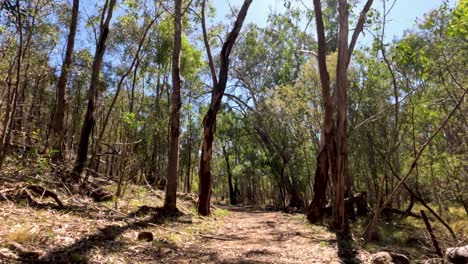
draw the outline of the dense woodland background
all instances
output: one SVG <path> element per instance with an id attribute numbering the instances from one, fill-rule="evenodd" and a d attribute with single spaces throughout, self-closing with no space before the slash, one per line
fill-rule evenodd
<path id="1" fill-rule="evenodd" d="M 311 221 L 320 223 L 321 215 L 332 208 L 336 217 L 337 182 L 326 169 L 325 178 L 317 187 L 318 160 L 325 144 L 323 85 L 323 58 L 329 73 L 330 99 L 335 109 L 331 115 L 333 122 L 346 114 L 345 127 L 334 127 L 334 133 L 341 131 L 345 146 L 342 179 L 344 195 L 341 199 L 351 223 L 367 223 L 369 218 L 382 215 L 387 218 L 420 217 L 419 209 L 424 209 L 435 222 L 447 225 L 437 230 L 453 238 L 467 236 L 468 196 L 466 95 L 468 46 L 468 1 L 462 0 L 454 5 L 444 2 L 421 18 L 401 38 L 388 41 L 385 34 L 387 18 L 394 2 L 383 0 L 378 11 L 372 7 L 358 18 L 365 3 L 358 1 L 341 1 L 333 0 L 321 1 L 324 43 L 317 39 L 317 2 L 284 1 L 283 12 L 270 12 L 266 26 L 242 23 L 251 1 L 246 0 L 242 7 L 232 7 L 232 13 L 220 22 L 214 20 L 216 11 L 210 1 L 123 0 L 87 1 L 6 0 L 0 2 L 0 167 L 4 174 L 25 167 L 56 179 L 57 186 L 79 186 L 76 191 L 90 194 L 95 189 L 103 188 L 102 179 L 112 186 L 115 204 L 127 194 L 127 185 L 134 184 L 167 190 L 165 208 L 176 209 L 175 191 L 200 194 L 198 212 L 203 215 L 210 214 L 210 200 L 225 203 L 307 213 Z M 337 73 L 346 60 L 340 62 L 340 40 L 345 10 L 349 11 L 349 41 L 358 22 L 362 22 L 362 30 L 345 73 L 347 93 L 340 95 Z M 326 199 L 319 203 L 319 218 L 312 217 L 309 205 L 320 188 Z M 359 222 L 349 210 L 349 201 L 357 205 Z M 213 132 L 212 154 L 205 141 Z M 208 168 L 201 157 L 209 157 L 211 161 Z M 364 33 L 368 45 L 360 45 Z"/>

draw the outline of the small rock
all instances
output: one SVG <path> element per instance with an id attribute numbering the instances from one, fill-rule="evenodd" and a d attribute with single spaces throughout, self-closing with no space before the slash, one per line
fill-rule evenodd
<path id="1" fill-rule="evenodd" d="M 150 232 L 140 232 L 137 237 L 137 240 L 141 241 L 145 241 L 148 242 L 153 241 L 154 238 L 152 233 Z"/>
<path id="2" fill-rule="evenodd" d="M 393 264 L 392 260 L 392 256 L 387 252 L 377 252 L 371 256 L 371 260 L 373 264 Z"/>
<path id="3" fill-rule="evenodd" d="M 447 258 L 451 261 L 450 262 L 457 264 L 464 264 L 468 263 L 468 244 L 467 246 L 447 248 L 446 253 Z"/>

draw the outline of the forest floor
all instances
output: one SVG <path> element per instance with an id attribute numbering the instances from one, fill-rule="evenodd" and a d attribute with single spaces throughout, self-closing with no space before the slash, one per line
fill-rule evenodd
<path id="1" fill-rule="evenodd" d="M 163 203 L 163 192 L 150 189 L 146 186 L 128 185 L 123 199 L 97 203 L 88 198 L 71 194 L 58 186 L 51 176 L 45 177 L 35 173 L 35 167 L 0 175 L 0 263 L 194 263 L 342 263 L 339 246 L 334 234 L 322 226 L 310 225 L 302 214 L 289 214 L 250 208 L 221 206 L 213 207 L 213 215 L 209 217 L 202 217 L 195 213 L 196 196 L 191 194 L 178 193 L 178 207 L 183 213 L 177 216 L 162 215 L 160 209 Z M 16 200 L 4 194 L 13 188 L 23 189 L 30 184 L 40 185 L 56 193 L 65 207 L 61 208 L 52 200 L 41 197 L 34 198 L 40 204 L 32 205 L 25 199 Z M 357 256 L 348 256 L 351 261 L 355 257 L 365 261 L 370 255 L 364 251 L 355 251 Z M 138 239 L 142 232 L 151 233 L 152 237 L 149 241 Z M 115 192 L 115 185 L 109 184 L 106 189 Z"/>
<path id="2" fill-rule="evenodd" d="M 292 214 L 246 207 L 232 207 L 217 203 L 212 209 L 212 217 L 200 217 L 195 210 L 197 199 L 195 194 L 178 193 L 178 207 L 182 214 L 168 216 L 161 211 L 165 192 L 142 185 L 127 184 L 123 197 L 106 202 L 95 202 L 90 198 L 70 193 L 66 188 L 62 188 L 54 175 L 39 173 L 40 168 L 32 166 L 26 169 L 4 169 L 0 177 L 0 263 L 205 263 L 245 264 L 278 263 L 369 263 L 370 253 L 347 241 L 338 241 L 333 233 L 324 226 L 309 224 L 303 214 Z M 422 259 L 431 249 L 422 223 L 414 224 L 415 220 L 407 220 L 396 223 L 384 223 L 378 226 L 381 236 L 380 243 L 371 243 L 365 247 L 372 252 L 384 249 L 406 254 L 413 259 Z M 26 199 L 8 196 L 12 189 L 20 191 L 32 185 L 40 185 L 57 194 L 64 207 L 59 206 L 54 200 L 39 195 L 34 198 L 37 203 L 33 205 Z M 466 234 L 466 218 L 455 218 L 452 225 L 463 227 L 456 233 Z M 116 183 L 101 181 L 93 182 L 111 192 L 116 193 Z M 435 224 L 436 230 L 444 230 Z M 139 238 L 142 234 L 150 237 Z"/>

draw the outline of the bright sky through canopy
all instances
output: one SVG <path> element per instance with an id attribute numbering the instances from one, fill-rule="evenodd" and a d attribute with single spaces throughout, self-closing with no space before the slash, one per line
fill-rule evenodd
<path id="1" fill-rule="evenodd" d="M 386 28 L 386 39 L 391 40 L 395 37 L 401 37 L 405 30 L 411 29 L 414 25 L 416 20 L 423 18 L 424 14 L 439 7 L 443 2 L 443 0 L 397 0 L 393 8 L 388 16 L 388 20 Z M 265 25 L 270 11 L 280 11 L 284 9 L 284 0 L 254 0 L 249 11 L 246 22 L 251 23 L 255 23 L 261 26 Z M 244 0 L 213 0 L 217 11 L 217 20 L 225 21 L 225 16 L 230 13 L 230 5 L 233 7 L 240 7 Z M 374 0 L 373 8 L 382 11 L 382 0 Z M 302 0 L 302 2 L 310 8 L 312 8 L 312 0 Z M 450 6 L 454 6 L 459 1 L 453 0 L 449 0 Z M 394 0 L 387 1 L 387 8 L 391 6 Z M 308 31 L 312 30 L 311 33 L 315 33 L 315 28 L 311 27 Z M 363 0 L 359 0 L 361 6 L 365 1 Z M 303 6 L 298 0 L 298 6 Z"/>

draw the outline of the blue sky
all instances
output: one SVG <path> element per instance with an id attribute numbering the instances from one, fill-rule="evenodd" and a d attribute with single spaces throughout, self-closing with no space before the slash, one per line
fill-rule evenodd
<path id="1" fill-rule="evenodd" d="M 392 10 L 388 16 L 389 21 L 387 22 L 386 31 L 386 39 L 391 40 L 402 35 L 405 30 L 410 29 L 414 26 L 416 20 L 423 18 L 425 13 L 440 6 L 443 2 L 443 0 L 397 0 Z M 270 10 L 277 11 L 284 10 L 284 0 L 253 0 L 246 21 L 258 24 L 261 26 L 266 24 L 267 17 Z M 244 0 L 213 0 L 217 11 L 217 19 L 224 20 L 225 16 L 230 13 L 229 5 L 236 7 L 240 7 Z M 373 9 L 382 10 L 382 0 L 374 0 Z M 312 0 L 302 0 L 302 2 L 312 9 Z M 452 7 L 459 1 L 455 0 L 450 0 L 449 2 Z M 314 33 L 315 27 L 309 27 L 310 33 Z M 387 1 L 387 7 L 390 6 L 393 1 Z M 365 0 L 359 0 L 362 5 Z"/>

